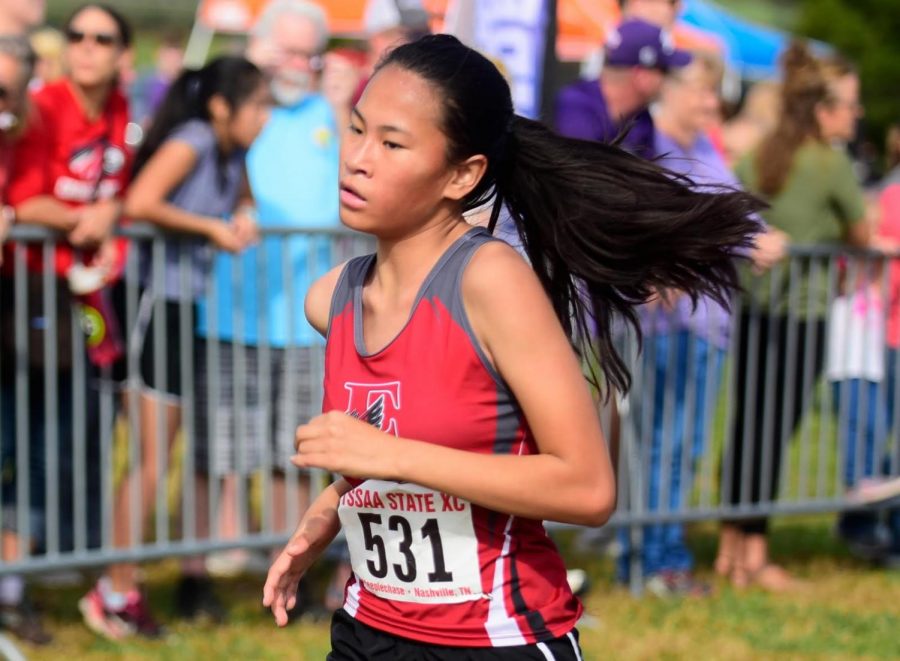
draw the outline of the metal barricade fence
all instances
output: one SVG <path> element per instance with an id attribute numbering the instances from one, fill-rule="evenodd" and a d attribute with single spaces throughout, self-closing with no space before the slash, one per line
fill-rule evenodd
<path id="1" fill-rule="evenodd" d="M 329 479 L 320 472 L 302 473 L 288 462 L 294 428 L 321 406 L 323 345 L 303 319 L 303 298 L 307 285 L 334 265 L 373 248 L 370 238 L 345 232 L 266 228 L 259 246 L 237 257 L 215 255 L 209 247 L 137 225 L 124 230 L 131 243 L 123 277 L 104 302 L 119 316 L 125 356 L 121 368 L 97 366 L 88 349 L 68 283 L 54 274 L 56 238 L 45 230 L 15 227 L 15 247 L 1 278 L 0 430 L 2 442 L 0 509 L 3 530 L 16 535 L 18 555 L 0 562 L 0 574 L 187 555 L 237 547 L 267 548 L 285 542 L 307 504 Z M 900 448 L 892 425 L 897 410 L 900 325 L 894 312 L 900 269 L 878 254 L 823 248 L 793 248 L 790 258 L 766 274 L 745 274 L 745 289 L 729 313 L 702 299 L 696 309 L 676 295 L 642 309 L 643 351 L 631 333 L 617 338 L 632 368 L 633 389 L 620 399 L 619 506 L 610 524 L 622 530 L 633 583 L 640 578 L 640 552 L 649 525 L 842 510 L 858 506 L 846 493 L 868 478 L 900 475 Z M 87 319 L 102 324 L 106 309 Z"/>

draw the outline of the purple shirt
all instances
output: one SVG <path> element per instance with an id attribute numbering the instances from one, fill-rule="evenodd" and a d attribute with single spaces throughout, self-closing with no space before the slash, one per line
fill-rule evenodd
<path id="1" fill-rule="evenodd" d="M 560 134 L 569 137 L 611 143 L 625 127 L 628 131 L 621 144 L 623 148 L 639 156 L 650 158 L 656 154 L 654 143 L 654 126 L 650 113 L 644 109 L 620 122 L 616 122 L 609 114 L 605 98 L 598 80 L 585 81 L 581 80 L 562 89 L 557 98 L 556 107 L 556 128 Z"/>
<path id="2" fill-rule="evenodd" d="M 646 333 L 664 334 L 682 331 L 689 331 L 719 348 L 727 350 L 731 329 L 730 313 L 716 302 L 706 297 L 700 297 L 695 310 L 688 296 L 681 296 L 670 311 L 661 305 L 640 308 L 641 323 Z M 708 137 L 701 135 L 690 148 L 686 149 L 657 129 L 655 133 L 655 152 L 661 156 L 657 162 L 662 166 L 688 177 L 695 183 L 698 190 L 713 192 L 723 187 L 742 188 L 737 178 L 729 169 Z"/>

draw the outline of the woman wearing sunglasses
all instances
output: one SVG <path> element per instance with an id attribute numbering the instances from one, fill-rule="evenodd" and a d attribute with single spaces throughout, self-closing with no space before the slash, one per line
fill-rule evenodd
<path id="1" fill-rule="evenodd" d="M 121 201 L 128 175 L 128 154 L 125 144 L 125 130 L 128 120 L 127 101 L 118 88 L 118 73 L 131 44 L 131 27 L 117 11 L 104 5 L 91 3 L 76 10 L 66 24 L 64 33 L 68 42 L 64 56 L 67 75 L 60 80 L 45 86 L 33 95 L 36 119 L 23 137 L 20 153 L 10 181 L 9 198 L 20 222 L 40 224 L 66 232 L 70 246 L 87 249 L 87 259 L 110 261 L 115 253 L 115 246 L 108 240 L 121 211 Z M 71 248 L 64 245 L 56 252 L 56 274 L 65 278 L 73 260 Z M 40 269 L 40 258 L 29 262 Z"/>
<path id="2" fill-rule="evenodd" d="M 121 213 L 121 199 L 129 180 L 130 158 L 125 141 L 129 107 L 118 86 L 118 73 L 131 43 L 131 27 L 117 11 L 105 5 L 92 3 L 79 7 L 65 24 L 66 46 L 64 56 L 67 75 L 32 93 L 29 121 L 18 145 L 8 181 L 7 202 L 14 209 L 16 222 L 53 228 L 66 237 L 56 244 L 54 257 L 44 260 L 43 245 L 29 245 L 26 252 L 29 316 L 35 321 L 42 315 L 43 273 L 49 270 L 55 277 L 57 324 L 46 331 L 34 323 L 29 324 L 29 353 L 27 357 L 30 382 L 29 426 L 33 468 L 31 511 L 57 513 L 60 529 L 51 531 L 52 517 L 42 518 L 30 527 L 39 549 L 44 544 L 48 553 L 73 549 L 78 538 L 73 522 L 84 507 L 86 536 L 81 539 L 89 547 L 100 545 L 100 455 L 98 369 L 89 363 L 86 370 L 74 371 L 69 270 L 77 263 L 99 267 L 108 286 L 124 260 L 125 242 L 111 236 Z M 57 387 L 57 469 L 50 475 L 45 460 L 43 380 L 55 372 Z M 78 458 L 86 468 L 87 494 L 76 494 L 74 486 L 73 418 L 81 420 L 87 445 Z M 41 351 L 49 331 L 58 350 L 55 362 L 49 364 Z M 43 479 L 57 482 L 55 502 L 45 501 Z M 85 401 L 74 404 L 74 393 L 85 392 Z M 76 405 L 81 415 L 75 418 Z"/>

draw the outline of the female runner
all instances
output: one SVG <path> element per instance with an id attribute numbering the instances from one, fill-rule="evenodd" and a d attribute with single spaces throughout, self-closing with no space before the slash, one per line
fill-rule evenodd
<path id="1" fill-rule="evenodd" d="M 355 109 L 341 147 L 341 222 L 377 238 L 377 253 L 340 265 L 310 288 L 305 305 L 310 323 L 327 337 L 324 414 L 297 429 L 295 464 L 342 474 L 313 504 L 268 574 L 263 597 L 282 627 L 294 602 L 298 579 L 343 527 L 353 567 L 342 608 L 333 616 L 331 659 L 580 659 L 575 625 L 583 609 L 567 585 L 563 561 L 542 527 L 543 519 L 591 526 L 605 523 L 615 507 L 615 478 L 579 353 L 602 366 L 606 388 L 628 388 L 628 372 L 612 344 L 612 323 L 618 314 L 634 324 L 633 307 L 665 287 L 725 300 L 735 283 L 734 255 L 752 243 L 754 198 L 736 192 L 700 193 L 656 167 L 611 146 L 559 137 L 541 124 L 515 115 L 508 85 L 493 64 L 449 35 L 436 35 L 394 49 L 379 67 Z M 492 231 L 502 204 L 509 210 L 531 264 L 484 229 L 467 225 L 462 214 L 493 199 Z"/>

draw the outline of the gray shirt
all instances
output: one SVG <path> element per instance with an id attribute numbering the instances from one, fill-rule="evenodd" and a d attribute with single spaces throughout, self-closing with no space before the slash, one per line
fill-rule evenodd
<path id="1" fill-rule="evenodd" d="M 196 153 L 196 164 L 180 185 L 168 195 L 168 202 L 187 212 L 208 217 L 227 218 L 234 212 L 242 184 L 246 150 L 235 150 L 225 158 L 220 154 L 215 134 L 210 123 L 194 118 L 175 128 L 166 140 L 187 144 Z M 164 290 L 162 294 L 166 299 L 177 300 L 187 296 L 193 301 L 204 295 L 210 278 L 214 249 L 206 238 L 186 235 L 176 240 L 165 241 Z M 150 287 L 154 287 L 149 248 L 145 248 L 142 261 L 143 282 Z M 182 267 L 188 283 L 187 290 L 182 284 Z"/>

